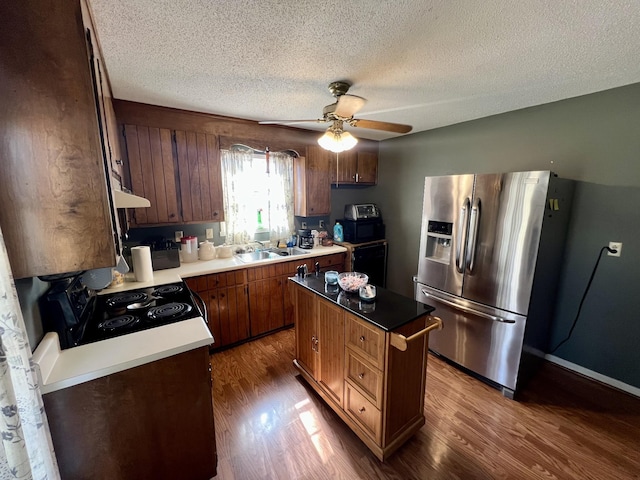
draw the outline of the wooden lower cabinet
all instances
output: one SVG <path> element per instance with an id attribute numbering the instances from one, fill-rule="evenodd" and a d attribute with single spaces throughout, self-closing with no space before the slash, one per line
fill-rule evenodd
<path id="1" fill-rule="evenodd" d="M 202 297 L 207 307 L 207 323 L 214 339 L 212 350 L 238 343 L 250 337 L 249 311 L 247 277 L 246 269 L 193 277 L 185 279 L 188 286 Z"/>
<path id="2" fill-rule="evenodd" d="M 322 272 L 330 270 L 344 271 L 345 253 L 338 253 L 318 257 L 280 262 L 238 270 L 199 276 L 184 279 L 188 286 L 202 297 L 207 306 L 208 312 L 207 322 L 214 339 L 212 351 L 240 343 L 249 339 L 267 334 L 294 324 L 294 310 L 293 291 L 288 278 L 294 276 L 298 265 L 306 264 L 309 272 L 313 272 L 317 261 Z"/>
<path id="3" fill-rule="evenodd" d="M 332 302 L 291 281 L 294 292 L 296 340 L 296 358 L 293 363 L 312 387 L 358 436 L 382 462 L 426 423 L 423 410 L 424 400 L 428 334 L 407 344 L 407 349 L 402 351 L 391 345 L 391 334 L 360 318 Z M 394 331 L 407 337 L 425 328 L 429 317 L 425 315 Z"/>
<path id="4" fill-rule="evenodd" d="M 109 479 L 113 480 L 154 479 L 209 479 L 216 475 L 217 464 L 209 356 L 208 347 L 196 349 L 43 395 L 43 399 L 60 473 L 63 479 Z"/>
<path id="5" fill-rule="evenodd" d="M 339 307 L 328 302 L 317 302 L 317 328 L 316 353 L 318 357 L 317 381 L 333 399 L 338 405 L 342 405 L 344 393 L 344 311 Z"/>

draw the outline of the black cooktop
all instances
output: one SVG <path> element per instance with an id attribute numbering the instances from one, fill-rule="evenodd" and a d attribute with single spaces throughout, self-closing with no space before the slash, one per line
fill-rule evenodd
<path id="1" fill-rule="evenodd" d="M 74 281 L 64 287 L 59 286 L 49 292 L 42 307 L 45 330 L 58 332 L 62 349 L 107 339 L 192 318 L 199 317 L 203 315 L 186 283 L 182 282 L 109 294 L 97 295 Z"/>
<path id="2" fill-rule="evenodd" d="M 202 316 L 202 314 L 194 301 L 190 291 L 184 282 L 97 296 L 94 313 L 87 326 L 80 344 L 84 344 L 155 327 L 191 318 Z"/>

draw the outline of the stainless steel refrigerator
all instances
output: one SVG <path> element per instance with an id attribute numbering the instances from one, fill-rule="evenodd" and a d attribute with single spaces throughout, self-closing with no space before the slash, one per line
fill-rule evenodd
<path id="1" fill-rule="evenodd" d="M 415 288 L 416 300 L 436 307 L 435 314 L 442 319 L 444 328 L 430 335 L 430 349 L 501 389 L 504 395 L 513 398 L 514 394 L 535 369 L 547 346 L 549 324 L 552 317 L 573 192 L 573 182 L 561 179 L 548 170 L 499 174 L 488 174 L 427 177 L 425 183 L 419 260 Z"/>

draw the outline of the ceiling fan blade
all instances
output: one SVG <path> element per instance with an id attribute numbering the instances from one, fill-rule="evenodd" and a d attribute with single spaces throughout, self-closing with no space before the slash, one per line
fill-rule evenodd
<path id="1" fill-rule="evenodd" d="M 339 117 L 349 118 L 359 111 L 366 104 L 366 99 L 357 96 L 345 94 L 338 97 L 337 104 L 335 109 L 334 114 Z"/>
<path id="2" fill-rule="evenodd" d="M 387 131 L 397 133 L 408 133 L 412 130 L 412 126 L 394 123 L 384 122 L 372 120 L 358 119 L 351 120 L 349 124 L 354 127 Z"/>
<path id="3" fill-rule="evenodd" d="M 308 120 L 284 120 L 264 121 L 260 121 L 257 123 L 267 125 L 271 124 L 284 125 L 289 125 L 305 123 L 322 123 L 328 121 L 324 119 L 310 119 Z"/>

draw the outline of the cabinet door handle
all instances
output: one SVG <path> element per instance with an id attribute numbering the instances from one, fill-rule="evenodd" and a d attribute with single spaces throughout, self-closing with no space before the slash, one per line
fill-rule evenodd
<path id="1" fill-rule="evenodd" d="M 361 414 L 364 413 L 366 409 L 365 408 L 364 406 L 359 409 L 358 408 L 358 412 Z"/>
<path id="2" fill-rule="evenodd" d="M 359 379 L 363 379 L 365 375 L 364 372 L 362 374 L 361 372 L 358 376 Z"/>
<path id="3" fill-rule="evenodd" d="M 360 342 L 362 342 L 362 343 L 366 340 L 364 335 L 363 335 L 359 337 Z"/>

